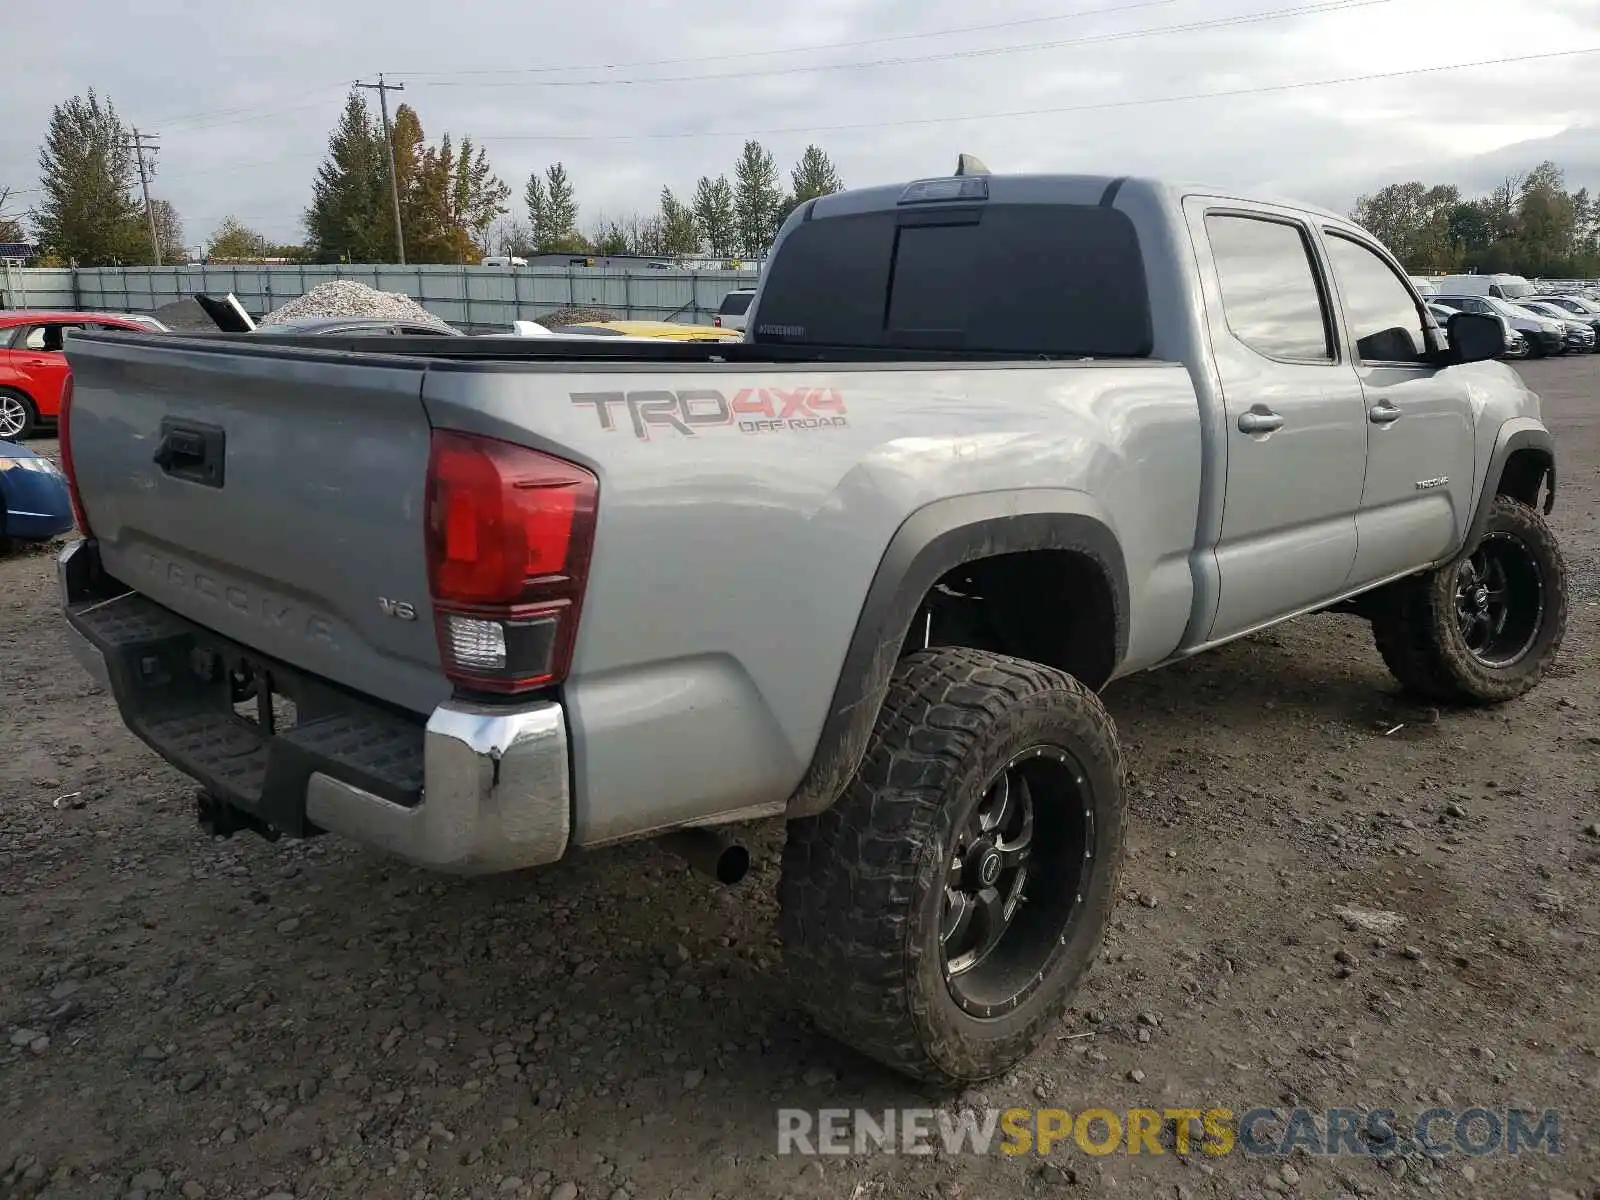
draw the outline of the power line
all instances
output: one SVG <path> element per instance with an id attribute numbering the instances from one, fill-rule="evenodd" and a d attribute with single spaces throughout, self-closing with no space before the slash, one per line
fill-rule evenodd
<path id="1" fill-rule="evenodd" d="M 972 121 L 999 120 L 1149 106 L 1274 93 L 1383 80 L 1600 53 L 1600 46 L 1576 50 L 1558 51 L 1337 78 L 1156 97 L 1115 100 L 1024 110 L 825 125 L 774 127 L 760 129 L 693 131 L 628 134 L 561 134 L 489 135 L 478 138 L 483 143 L 514 141 L 583 142 L 686 139 L 728 137 L 746 138 L 792 134 L 808 134 L 950 124 Z"/>
<path id="2" fill-rule="evenodd" d="M 1395 0 L 1319 0 L 1313 3 L 1267 13 L 1242 14 L 1193 22 L 1062 39 L 894 58 L 792 66 L 772 69 L 635 78 L 608 78 L 581 80 L 548 80 L 481 82 L 444 80 L 422 84 L 428 87 L 510 87 L 573 88 L 656 85 L 674 83 L 724 81 L 938 63 L 1101 44 L 1180 33 L 1198 32 L 1258 24 L 1292 18 L 1391 4 Z"/>
<path id="3" fill-rule="evenodd" d="M 573 72 L 631 69 L 641 67 L 678 65 L 693 62 L 729 61 L 860 47 L 1016 28 L 1159 7 L 1169 7 L 1181 0 L 1140 0 L 1136 2 L 1038 17 L 849 41 L 736 52 L 580 66 L 393 72 L 409 78 L 452 76 L 527 75 Z"/>
<path id="4" fill-rule="evenodd" d="M 167 126 L 194 125 L 201 127 L 235 123 L 231 118 L 247 121 L 320 106 L 324 101 L 320 99 L 285 106 L 278 101 L 238 106 L 234 108 L 211 110 L 164 118 L 161 123 Z M 315 96 L 322 97 L 333 91 L 341 91 L 349 86 L 345 82 L 321 86 L 312 90 L 297 89 L 295 93 L 297 97 Z"/>

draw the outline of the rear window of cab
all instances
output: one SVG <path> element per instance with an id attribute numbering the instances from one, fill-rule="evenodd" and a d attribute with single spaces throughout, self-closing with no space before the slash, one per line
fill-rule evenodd
<path id="1" fill-rule="evenodd" d="M 1153 344 L 1152 323 L 1143 260 L 1134 225 L 1122 211 L 1099 205 L 990 203 L 917 207 L 817 218 L 794 225 L 771 259 L 753 338 L 754 343 L 947 351 L 1061 357 L 1148 357 Z"/>

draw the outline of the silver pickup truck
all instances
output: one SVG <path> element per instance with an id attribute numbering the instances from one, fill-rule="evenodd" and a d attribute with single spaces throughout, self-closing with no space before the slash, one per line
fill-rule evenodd
<path id="1" fill-rule="evenodd" d="M 787 817 L 779 911 L 798 1002 L 834 1035 L 903 1072 L 938 1081 L 1000 1074 L 1032 1049 L 1095 957 L 1115 896 L 1126 806 L 1118 736 L 1095 693 L 1113 679 L 1180 659 L 1302 613 L 1338 608 L 1371 620 L 1381 654 L 1403 686 L 1438 703 L 1503 703 L 1537 684 L 1559 650 L 1568 604 L 1563 559 L 1548 525 L 1556 465 L 1537 399 L 1503 363 L 1499 322 L 1459 313 L 1441 331 L 1393 258 L 1358 226 L 1310 207 L 1130 178 L 955 176 L 825 196 L 801 206 L 782 229 L 739 344 L 661 345 L 489 338 L 74 335 L 61 441 L 84 537 L 60 556 L 60 582 L 75 652 L 108 686 L 128 727 L 199 786 L 207 826 L 301 837 L 329 830 L 438 870 L 490 873 L 556 863 L 571 849 L 660 836 L 727 879 L 740 867 L 720 825 Z"/>

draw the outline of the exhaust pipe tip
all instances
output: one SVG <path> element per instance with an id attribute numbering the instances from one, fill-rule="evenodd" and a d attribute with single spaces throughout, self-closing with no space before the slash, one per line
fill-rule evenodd
<path id="1" fill-rule="evenodd" d="M 685 829 L 665 835 L 658 840 L 662 847 L 681 857 L 694 870 L 725 885 L 731 886 L 741 881 L 748 872 L 750 857 L 747 848 L 710 829 Z"/>
<path id="2" fill-rule="evenodd" d="M 717 858 L 715 876 L 719 882 L 730 886 L 739 883 L 747 874 L 750 862 L 749 852 L 742 844 L 730 843 Z"/>

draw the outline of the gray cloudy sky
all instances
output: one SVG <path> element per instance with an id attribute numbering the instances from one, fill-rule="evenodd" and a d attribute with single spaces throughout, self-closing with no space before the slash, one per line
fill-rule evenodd
<path id="1" fill-rule="evenodd" d="M 848 186 L 948 172 L 960 150 L 975 152 L 994 170 L 1143 172 L 1267 189 L 1346 208 L 1360 189 L 1408 176 L 1481 187 L 1502 163 L 1565 151 L 1572 182 L 1600 186 L 1600 53 L 1172 103 L 1140 102 L 1600 47 L 1600 0 L 999 0 L 982 6 L 948 0 L 808 0 L 803 4 L 686 4 L 655 0 L 566 5 L 490 0 L 445 5 L 432 0 L 286 0 L 242 5 L 170 0 L 75 0 L 69 20 L 51 21 L 0 69 L 0 186 L 19 190 L 12 209 L 35 201 L 37 147 L 53 104 L 91 86 L 113 99 L 127 122 L 162 135 L 155 193 L 176 205 L 194 245 L 230 212 L 274 238 L 296 239 L 311 180 L 350 80 L 384 71 L 403 82 L 429 136 L 469 133 L 483 142 L 518 201 L 528 172 L 560 158 L 575 179 L 584 220 L 651 208 L 663 183 L 684 194 L 700 175 L 728 170 L 744 136 L 757 133 L 786 169 L 810 140 L 831 153 Z"/>

